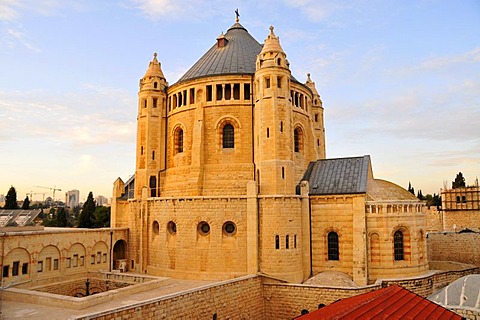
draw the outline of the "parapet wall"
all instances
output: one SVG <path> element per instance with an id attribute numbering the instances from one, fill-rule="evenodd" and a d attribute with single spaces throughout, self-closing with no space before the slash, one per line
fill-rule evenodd
<path id="1" fill-rule="evenodd" d="M 100 319 L 104 320 L 115 319 L 164 319 L 168 318 L 177 319 L 217 319 L 291 319 L 300 315 L 302 310 L 312 311 L 318 308 L 320 304 L 328 305 L 338 300 L 365 293 L 394 284 L 400 285 L 411 291 L 424 297 L 465 275 L 480 273 L 480 268 L 474 267 L 455 271 L 433 272 L 426 275 L 407 279 L 392 279 L 379 281 L 373 285 L 355 288 L 335 287 L 323 287 L 299 284 L 283 283 L 268 277 L 253 275 L 226 281 L 190 290 L 111 310 L 85 315 L 75 319 Z"/>
<path id="2" fill-rule="evenodd" d="M 176 294 L 168 295 L 157 299 L 139 303 L 116 309 L 82 316 L 75 318 L 84 320 L 91 319 L 100 319 L 104 320 L 113 319 L 128 319 L 132 320 L 157 319 L 255 319 L 264 319 L 263 314 L 264 314 L 262 293 L 262 278 L 257 276 L 247 276 L 233 280 L 229 280 Z"/>
<path id="3" fill-rule="evenodd" d="M 452 261 L 479 266 L 480 266 L 480 233 L 466 233 L 444 232 L 427 233 L 428 261 Z"/>

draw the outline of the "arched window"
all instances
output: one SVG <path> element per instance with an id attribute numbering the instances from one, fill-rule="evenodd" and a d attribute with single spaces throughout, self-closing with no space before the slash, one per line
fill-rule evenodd
<path id="1" fill-rule="evenodd" d="M 156 197 L 156 178 L 155 176 L 151 176 L 150 179 L 149 183 L 150 189 L 150 194 L 151 192 L 150 196 L 152 197 Z"/>
<path id="2" fill-rule="evenodd" d="M 234 127 L 230 124 L 226 124 L 223 128 L 223 148 L 234 148 Z"/>
<path id="3" fill-rule="evenodd" d="M 180 128 L 179 127 L 176 131 L 175 138 L 175 143 L 176 153 L 180 153 L 183 152 L 183 130 Z"/>
<path id="4" fill-rule="evenodd" d="M 328 233 L 328 260 L 339 260 L 339 246 L 338 237 L 337 233 L 333 232 L 329 232 L 331 233 Z"/>
<path id="5" fill-rule="evenodd" d="M 300 152 L 301 148 L 302 140 L 302 133 L 300 128 L 296 128 L 294 131 L 294 151 L 296 152 Z"/>
<path id="6" fill-rule="evenodd" d="M 280 240 L 279 235 L 276 235 L 275 238 L 275 249 L 280 249 Z"/>
<path id="7" fill-rule="evenodd" d="M 403 233 L 400 231 L 396 231 L 394 235 L 394 258 L 396 261 L 403 260 L 404 260 L 404 252 Z"/>

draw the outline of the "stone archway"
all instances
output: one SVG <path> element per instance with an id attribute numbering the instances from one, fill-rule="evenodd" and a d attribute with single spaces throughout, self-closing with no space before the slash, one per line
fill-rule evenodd
<path id="1" fill-rule="evenodd" d="M 117 240 L 113 248 L 113 263 L 114 269 L 123 271 L 123 272 L 127 271 L 128 263 L 127 264 L 126 249 L 126 242 L 123 240 Z"/>

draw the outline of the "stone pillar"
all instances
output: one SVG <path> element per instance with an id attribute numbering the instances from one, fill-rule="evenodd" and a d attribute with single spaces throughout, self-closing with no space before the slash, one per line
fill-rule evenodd
<path id="1" fill-rule="evenodd" d="M 310 212 L 309 189 L 309 185 L 308 181 L 301 181 L 301 207 L 302 205 L 301 214 L 301 220 L 302 232 L 301 236 L 302 246 L 302 252 L 303 282 L 311 276 L 311 246 L 310 223 L 311 225 L 310 216 Z"/>
<path id="2" fill-rule="evenodd" d="M 247 184 L 247 252 L 247 274 L 256 274 L 259 269 L 259 254 L 258 250 L 259 246 L 258 231 L 258 210 L 257 185 L 256 181 L 250 180 Z"/>
<path id="3" fill-rule="evenodd" d="M 353 248 L 353 281 L 361 286 L 368 284 L 368 257 L 366 235 L 367 231 L 366 226 L 365 201 L 363 197 L 359 196 L 355 196 L 353 199 Z"/>

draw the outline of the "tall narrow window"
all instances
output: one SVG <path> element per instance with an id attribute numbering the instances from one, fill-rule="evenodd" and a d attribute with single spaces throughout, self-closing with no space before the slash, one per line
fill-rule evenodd
<path id="1" fill-rule="evenodd" d="M 221 84 L 217 84 L 216 87 L 216 100 L 222 100 L 223 98 L 223 88 Z"/>
<path id="2" fill-rule="evenodd" d="M 208 101 L 212 101 L 213 94 L 212 85 L 207 85 L 206 88 L 206 100 Z"/>
<path id="3" fill-rule="evenodd" d="M 17 276 L 19 273 L 19 261 L 15 261 L 14 263 L 13 261 L 12 276 Z"/>
<path id="4" fill-rule="evenodd" d="M 28 263 L 23 263 L 22 266 L 22 275 L 24 275 L 28 273 Z"/>
<path id="5" fill-rule="evenodd" d="M 277 78 L 277 86 L 278 88 L 282 88 L 282 78 L 283 77 L 279 76 Z"/>
<path id="6" fill-rule="evenodd" d="M 157 98 L 153 98 L 153 108 L 157 108 L 157 103 L 158 99 Z"/>
<path id="7" fill-rule="evenodd" d="M 286 168 L 282 167 L 282 179 L 285 179 L 285 169 Z"/>
<path id="8" fill-rule="evenodd" d="M 301 134 L 299 129 L 298 128 L 294 130 L 294 151 L 296 152 L 300 152 L 300 144 Z"/>
<path id="9" fill-rule="evenodd" d="M 240 98 L 240 85 L 239 83 L 235 83 L 233 86 L 233 99 L 235 100 L 239 100 Z"/>
<path id="10" fill-rule="evenodd" d="M 230 124 L 226 124 L 223 128 L 223 148 L 234 148 L 234 127 Z"/>
<path id="11" fill-rule="evenodd" d="M 297 235 L 294 235 L 294 248 L 297 248 Z"/>
<path id="12" fill-rule="evenodd" d="M 225 100 L 230 100 L 232 98 L 231 95 L 232 91 L 231 90 L 231 84 L 225 84 Z"/>
<path id="13" fill-rule="evenodd" d="M 403 233 L 400 231 L 396 231 L 394 235 L 394 259 L 397 260 L 395 261 L 404 260 L 404 252 Z"/>
<path id="14" fill-rule="evenodd" d="M 328 260 L 339 260 L 339 246 L 338 237 L 337 233 L 333 232 L 329 232 L 331 233 L 328 233 Z"/>
<path id="15" fill-rule="evenodd" d="M 156 177 L 151 175 L 149 183 L 150 189 L 150 195 L 151 197 L 155 197 L 157 196 Z"/>
<path id="16" fill-rule="evenodd" d="M 155 160 L 155 151 L 152 151 L 152 160 Z"/>
<path id="17" fill-rule="evenodd" d="M 157 89 L 158 83 L 156 82 L 154 82 L 154 89 Z"/>
<path id="18" fill-rule="evenodd" d="M 280 249 L 280 240 L 279 235 L 276 235 L 275 238 L 275 249 Z"/>
<path id="19" fill-rule="evenodd" d="M 3 276 L 4 278 L 9 276 L 9 265 L 4 265 L 3 268 Z"/>
<path id="20" fill-rule="evenodd" d="M 267 77 L 265 79 L 265 86 L 266 88 L 270 88 L 270 79 L 271 78 Z"/>
<path id="21" fill-rule="evenodd" d="M 286 244 L 286 249 L 289 249 L 289 235 L 286 235 L 286 243 L 285 246 Z"/>
<path id="22" fill-rule="evenodd" d="M 191 88 L 189 94 L 189 102 L 190 104 L 194 104 L 195 102 L 195 88 Z"/>
<path id="23" fill-rule="evenodd" d="M 244 86 L 244 100 L 250 100 L 250 85 L 249 83 L 245 83 Z"/>
<path id="24" fill-rule="evenodd" d="M 144 108 L 147 108 L 147 100 L 145 99 L 144 98 L 143 103 Z"/>
<path id="25" fill-rule="evenodd" d="M 180 128 L 179 127 L 176 131 L 175 140 L 176 153 L 180 153 L 183 152 L 183 130 Z"/>
<path id="26" fill-rule="evenodd" d="M 267 133 L 267 138 L 269 138 L 269 128 L 267 128 L 266 135 Z"/>

